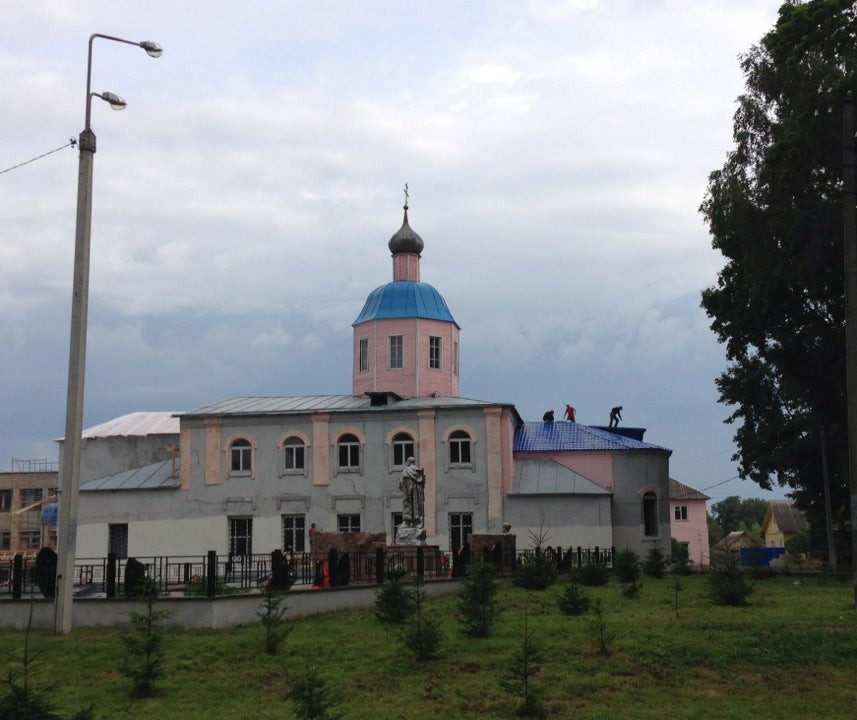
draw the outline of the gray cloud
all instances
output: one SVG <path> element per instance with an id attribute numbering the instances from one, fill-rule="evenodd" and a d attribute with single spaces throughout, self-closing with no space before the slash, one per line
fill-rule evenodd
<path id="1" fill-rule="evenodd" d="M 118 91 L 130 105 L 117 115 L 96 101 L 92 119 L 98 138 L 95 171 L 86 425 L 139 409 L 186 409 L 230 395 L 349 392 L 352 323 L 369 291 L 391 278 L 386 241 L 401 223 L 402 184 L 411 184 L 411 223 L 424 238 L 423 279 L 441 290 L 462 328 L 462 394 L 513 402 L 527 419 L 572 401 L 582 422 L 602 423 L 611 404 L 625 404 L 628 423 L 649 427 L 648 440 L 674 448 L 673 466 L 684 482 L 703 488 L 733 476 L 731 436 L 712 384 L 724 361 L 698 306 L 699 290 L 713 282 L 720 264 L 697 212 L 709 172 L 721 164 L 731 142 L 731 115 L 742 86 L 737 57 L 774 24 L 779 0 L 626 3 L 549 1 L 436 4 L 258 2 L 251 13 L 232 3 L 138 5 L 86 0 L 72 10 L 32 2 L 8 9 L 0 33 L 0 74 L 7 134 L 0 160 L 3 168 L 62 144 L 82 128 L 88 17 L 98 17 L 101 32 L 161 42 L 166 51 L 158 62 L 121 44 L 95 41 L 93 89 Z M 48 452 L 63 427 L 77 166 L 76 153 L 68 149 L 0 177 L 0 324 L 6 350 L 0 360 L 4 412 L 0 416 L 0 459 Z"/>

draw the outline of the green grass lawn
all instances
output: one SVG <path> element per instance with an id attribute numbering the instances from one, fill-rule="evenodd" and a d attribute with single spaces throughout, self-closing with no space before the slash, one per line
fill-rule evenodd
<path id="1" fill-rule="evenodd" d="M 463 635 L 456 617 L 456 596 L 429 601 L 428 612 L 442 619 L 444 638 L 440 659 L 417 665 L 403 649 L 396 630 L 379 622 L 371 611 L 344 612 L 296 620 L 279 656 L 265 655 L 262 625 L 223 631 L 166 630 L 165 673 L 155 697 L 139 700 L 129 698 L 129 681 L 117 670 L 122 653 L 121 630 L 80 629 L 61 637 L 32 631 L 30 645 L 41 653 L 31 682 L 38 686 L 54 685 L 53 706 L 63 714 L 92 703 L 96 719 L 130 718 L 216 720 L 226 718 L 266 719 L 295 717 L 291 703 L 283 698 L 289 679 L 310 663 L 316 665 L 337 701 L 336 711 L 341 718 L 444 720 L 451 718 L 514 718 L 518 702 L 499 685 L 514 651 L 519 645 L 526 611 L 529 626 L 544 650 L 545 662 L 536 680 L 549 717 L 582 719 L 609 718 L 835 719 L 857 717 L 857 620 L 851 584 L 813 578 L 777 577 L 756 582 L 748 608 L 715 607 L 708 598 L 706 576 L 682 577 L 676 613 L 673 578 L 645 579 L 639 599 L 624 599 L 617 584 L 583 589 L 589 597 L 603 599 L 609 654 L 601 653 L 591 613 L 578 617 L 561 615 L 556 602 L 565 580 L 540 593 L 504 585 L 499 594 L 501 616 L 490 638 L 476 639 Z M 19 669 L 25 633 L 0 630 L 0 670 Z"/>

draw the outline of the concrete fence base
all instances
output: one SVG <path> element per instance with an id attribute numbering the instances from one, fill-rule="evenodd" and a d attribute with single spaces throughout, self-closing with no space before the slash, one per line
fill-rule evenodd
<path id="1" fill-rule="evenodd" d="M 162 597 L 155 602 L 156 609 L 170 612 L 170 617 L 161 622 L 163 626 L 206 629 L 217 629 L 242 626 L 260 622 L 258 612 L 261 606 L 261 596 L 257 591 L 248 594 L 220 596 L 210 599 L 202 597 Z M 287 611 L 284 617 L 291 619 L 322 613 L 371 608 L 374 604 L 378 585 L 363 585 L 319 590 L 302 589 L 289 591 L 286 596 Z M 145 613 L 145 603 L 133 599 L 80 598 L 73 601 L 72 627 L 112 627 L 128 624 L 130 612 Z M 55 603 L 42 599 L 25 600 L 0 600 L 0 629 L 26 629 L 31 611 L 33 628 L 50 630 L 54 628 Z M 461 584 L 460 579 L 444 579 L 425 583 L 424 588 L 429 598 L 458 592 Z"/>

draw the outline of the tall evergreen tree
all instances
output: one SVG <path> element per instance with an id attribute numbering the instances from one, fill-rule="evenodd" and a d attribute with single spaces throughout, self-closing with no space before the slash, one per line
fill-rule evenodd
<path id="1" fill-rule="evenodd" d="M 769 490 L 775 482 L 792 488 L 796 501 L 817 521 L 823 517 L 820 437 L 823 429 L 833 492 L 834 522 L 847 520 L 847 460 L 844 325 L 845 321 L 842 204 L 842 102 L 857 78 L 857 10 L 852 0 L 815 0 L 783 4 L 775 27 L 741 59 L 747 91 L 739 97 L 733 132 L 735 145 L 722 168 L 712 173 L 701 210 L 708 224 L 714 246 L 727 260 L 715 285 L 702 293 L 702 306 L 712 319 L 712 328 L 727 351 L 728 369 L 716 380 L 721 402 L 734 408 L 726 422 L 738 424 L 735 436 L 740 475 Z"/>

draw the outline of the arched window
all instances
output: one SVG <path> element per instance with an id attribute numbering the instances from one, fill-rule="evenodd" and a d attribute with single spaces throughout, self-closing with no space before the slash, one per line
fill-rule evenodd
<path id="1" fill-rule="evenodd" d="M 642 501 L 644 536 L 649 537 L 657 537 L 659 533 L 658 521 L 657 496 L 654 491 L 648 491 L 643 494 Z"/>
<path id="2" fill-rule="evenodd" d="M 463 430 L 456 430 L 449 435 L 449 460 L 451 465 L 469 465 L 472 463 L 471 452 L 471 439 L 468 433 Z"/>
<path id="3" fill-rule="evenodd" d="M 284 463 L 283 467 L 286 472 L 297 471 L 303 471 L 305 468 L 305 445 L 302 439 L 295 436 L 291 436 L 286 439 L 283 444 L 283 457 Z"/>
<path id="4" fill-rule="evenodd" d="M 393 450 L 393 466 L 398 467 L 403 467 L 406 463 L 408 457 L 415 457 L 414 450 L 415 446 L 413 438 L 408 434 L 403 432 L 395 435 L 392 442 Z"/>
<path id="5" fill-rule="evenodd" d="M 338 452 L 338 468 L 341 470 L 359 470 L 360 464 L 360 444 L 359 440 L 354 434 L 346 433 L 341 436 L 337 444 Z"/>
<path id="6" fill-rule="evenodd" d="M 242 437 L 232 442 L 230 449 L 230 469 L 232 474 L 247 474 L 251 473 L 252 467 L 252 447 L 250 442 Z"/>

